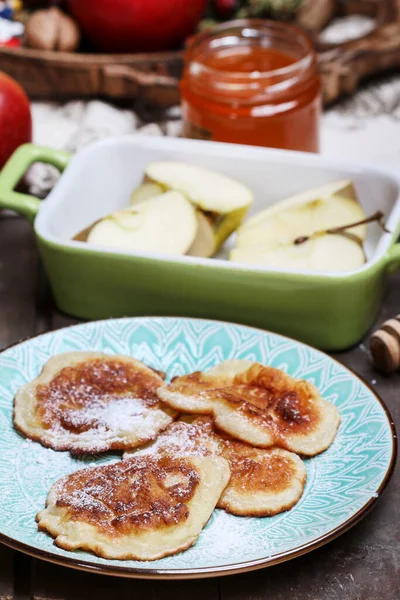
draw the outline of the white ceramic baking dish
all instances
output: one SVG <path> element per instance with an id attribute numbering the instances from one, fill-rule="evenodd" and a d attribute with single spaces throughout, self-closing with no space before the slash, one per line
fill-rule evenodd
<path id="1" fill-rule="evenodd" d="M 357 342 L 373 322 L 380 304 L 387 275 L 400 266 L 400 245 L 396 244 L 400 220 L 400 180 L 396 174 L 365 166 L 344 164 L 315 155 L 201 141 L 134 136 L 111 139 L 93 144 L 72 157 L 66 153 L 30 145 L 20 147 L 0 174 L 0 206 L 19 211 L 33 221 L 40 252 L 46 268 L 58 307 L 67 313 L 89 319 L 145 314 L 186 315 L 237 321 L 271 329 L 327 349 L 342 349 Z M 294 272 L 236 264 L 221 258 L 171 257 L 114 250 L 71 240 L 74 235 L 101 217 L 128 205 L 130 192 L 141 182 L 145 167 L 154 160 L 178 160 L 205 166 L 234 177 L 251 188 L 256 196 L 250 213 L 256 213 L 272 203 L 298 192 L 346 177 L 353 179 L 360 200 L 367 214 L 380 210 L 384 212 L 389 233 L 385 233 L 375 224 L 370 225 L 365 247 L 368 260 L 359 270 L 338 274 Z M 58 183 L 45 201 L 11 191 L 29 165 L 39 160 L 54 164 L 64 171 Z"/>

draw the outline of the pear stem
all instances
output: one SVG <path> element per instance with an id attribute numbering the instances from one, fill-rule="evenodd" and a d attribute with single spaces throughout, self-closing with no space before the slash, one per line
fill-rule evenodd
<path id="1" fill-rule="evenodd" d="M 384 232 L 390 233 L 386 228 L 383 222 L 384 215 L 382 211 L 376 211 L 373 215 L 357 222 L 342 226 L 332 228 L 322 231 L 315 232 L 309 236 L 300 236 L 294 240 L 294 244 L 297 245 L 301 244 L 316 236 L 327 234 L 336 234 L 344 232 L 348 229 L 354 228 L 354 227 L 370 223 L 375 222 L 381 227 Z"/>

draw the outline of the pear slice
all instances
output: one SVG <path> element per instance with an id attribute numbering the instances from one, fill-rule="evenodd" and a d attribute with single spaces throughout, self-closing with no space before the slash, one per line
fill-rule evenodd
<path id="1" fill-rule="evenodd" d="M 163 188 L 159 185 L 155 183 L 149 182 L 145 182 L 140 185 L 131 193 L 130 200 L 131 204 L 137 204 L 148 200 L 156 197 L 164 193 Z"/>
<path id="2" fill-rule="evenodd" d="M 311 236 L 314 232 L 357 222 L 365 219 L 365 212 L 357 200 L 354 188 L 350 180 L 335 182 L 314 190 L 307 191 L 277 203 L 254 216 L 241 226 L 237 233 L 237 246 L 241 247 L 279 242 L 284 244 L 288 243 L 300 235 L 305 236 Z M 352 234 L 358 237 L 361 241 L 365 239 L 368 227 L 364 224 L 348 229 Z"/>
<path id="3" fill-rule="evenodd" d="M 231 251 L 230 260 L 240 263 L 263 266 L 302 271 L 335 272 L 343 272 L 357 269 L 365 263 L 365 255 L 361 243 L 345 234 L 331 234 L 326 234 L 307 239 L 301 243 L 282 244 L 274 243 L 267 245 L 240 247 Z"/>
<path id="4" fill-rule="evenodd" d="M 203 210 L 222 215 L 228 214 L 239 209 L 248 208 L 253 201 L 253 194 L 246 186 L 239 182 L 226 176 L 208 169 L 191 164 L 176 162 L 155 162 L 148 165 L 145 172 L 148 179 L 164 187 L 181 192 L 194 204 Z"/>
<path id="5" fill-rule="evenodd" d="M 171 191 L 108 216 L 94 224 L 87 237 L 88 243 L 128 250 L 175 255 L 182 255 L 186 253 L 194 241 L 197 231 L 196 211 L 189 201 L 180 193 Z"/>

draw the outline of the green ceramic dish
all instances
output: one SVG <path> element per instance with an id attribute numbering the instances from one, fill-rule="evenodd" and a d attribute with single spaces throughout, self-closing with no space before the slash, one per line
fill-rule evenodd
<path id="1" fill-rule="evenodd" d="M 145 578 L 192 578 L 231 574 L 266 567 L 306 553 L 333 539 L 357 523 L 375 505 L 393 473 L 396 454 L 396 438 L 391 418 L 379 397 L 351 371 L 323 353 L 290 339 L 271 333 L 229 323 L 183 318 L 137 318 L 88 323 L 48 333 L 19 344 L 0 354 L 0 454 L 0 541 L 39 558 L 76 568 L 115 575 Z M 168 378 L 213 366 L 226 359 L 249 359 L 279 368 L 290 374 L 313 382 L 325 398 L 336 405 L 341 415 L 341 422 L 336 438 L 328 450 L 313 458 L 306 459 L 307 483 L 302 497 L 292 510 L 269 518 L 237 517 L 216 509 L 195 546 L 179 554 L 149 562 L 106 560 L 84 551 L 69 552 L 54 546 L 51 536 L 38 531 L 35 516 L 44 506 L 49 487 L 59 478 L 78 469 L 120 460 L 120 453 L 110 453 L 89 457 L 71 457 L 68 452 L 57 452 L 25 439 L 13 429 L 13 398 L 18 388 L 38 375 L 45 362 L 53 355 L 78 349 L 133 356 L 166 373 Z"/>
<path id="2" fill-rule="evenodd" d="M 400 220 L 399 181 L 395 176 L 367 167 L 342 165 L 314 155 L 199 141 L 135 136 L 109 140 L 92 145 L 72 158 L 67 153 L 29 145 L 19 148 L 0 175 L 0 206 L 18 211 L 33 222 L 39 248 L 58 307 L 67 313 L 88 319 L 149 314 L 187 315 L 231 320 L 272 329 L 322 348 L 333 350 L 343 349 L 359 341 L 373 322 L 381 301 L 387 275 L 400 266 L 400 244 L 396 244 Z M 159 159 L 182 160 L 206 166 L 235 177 L 250 187 L 255 193 L 253 213 L 286 196 L 344 177 L 353 179 L 365 211 L 370 214 L 379 208 L 386 214 L 389 233 L 382 233 L 376 225 L 371 225 L 366 244 L 368 261 L 362 268 L 343 274 L 313 274 L 244 266 L 221 259 L 203 259 L 191 257 L 169 257 L 121 252 L 70 240 L 74 235 L 102 216 L 128 205 L 130 192 L 139 184 L 148 163 Z M 44 203 L 32 197 L 17 193 L 12 190 L 31 163 L 44 160 L 66 171 Z"/>

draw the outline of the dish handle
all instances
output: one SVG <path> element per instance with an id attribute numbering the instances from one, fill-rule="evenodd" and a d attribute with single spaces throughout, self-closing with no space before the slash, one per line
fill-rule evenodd
<path id="1" fill-rule="evenodd" d="M 387 267 L 389 273 L 393 273 L 399 269 L 400 269 L 400 242 L 393 245 L 389 250 L 387 254 Z"/>
<path id="2" fill-rule="evenodd" d="M 43 162 L 53 165 L 62 172 L 68 164 L 72 154 L 67 152 L 53 149 L 32 144 L 24 144 L 17 149 L 10 158 L 0 173 L 0 208 L 6 208 L 17 212 L 24 216 L 31 222 L 33 222 L 42 201 L 33 196 L 17 192 L 14 189 L 29 167 L 36 162 Z"/>

